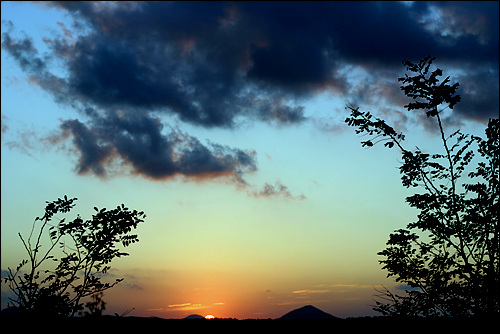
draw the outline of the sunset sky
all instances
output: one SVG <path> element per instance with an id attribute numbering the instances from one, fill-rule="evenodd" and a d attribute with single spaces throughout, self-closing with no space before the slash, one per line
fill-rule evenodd
<path id="1" fill-rule="evenodd" d="M 360 147 L 361 139 L 343 122 L 349 114 L 345 107 L 349 103 L 387 120 L 406 135 L 405 146 L 438 153 L 440 139 L 425 115 L 410 113 L 403 107 L 408 101 L 396 80 L 405 74 L 403 58 L 416 62 L 429 54 L 438 58 L 434 64 L 458 83 L 462 102 L 444 116 L 448 134 L 457 129 L 482 136 L 489 117 L 498 117 L 499 2 L 136 2 L 5 2 L 1 3 L 2 28 L 1 95 L 1 269 L 14 268 L 26 256 L 17 232 L 28 235 L 35 217 L 42 215 L 45 203 L 65 195 L 79 198 L 70 217 L 90 218 L 94 207 L 113 208 L 122 203 L 147 214 L 147 220 L 136 229 L 141 241 L 126 249 L 131 255 L 117 260 L 108 276 L 126 278 L 121 284 L 106 292 L 107 313 L 121 313 L 134 309 L 129 315 L 180 318 L 193 314 L 238 318 L 275 318 L 309 303 L 338 317 L 377 315 L 372 309 L 375 288 L 383 285 L 396 291 L 401 288 L 381 268 L 377 252 L 383 250 L 390 233 L 414 220 L 417 212 L 404 203 L 413 190 L 402 187 L 399 172 L 400 153 L 395 149 L 389 150 L 380 145 L 370 149 Z M 6 306 L 7 291 L 2 281 L 2 308 Z"/>

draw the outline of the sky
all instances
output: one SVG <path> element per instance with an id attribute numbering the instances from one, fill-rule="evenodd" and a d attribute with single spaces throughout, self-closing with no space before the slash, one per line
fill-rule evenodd
<path id="1" fill-rule="evenodd" d="M 442 114 L 447 133 L 457 130 L 482 136 L 489 118 L 498 117 L 499 2 L 132 2 L 6 2 L 1 2 L 1 269 L 15 268 L 25 255 L 17 232 L 27 236 L 35 218 L 43 213 L 45 203 L 66 195 L 79 198 L 69 217 L 91 218 L 93 207 L 113 208 L 121 204 L 147 213 L 147 220 L 136 229 L 140 241 L 126 249 L 130 256 L 116 260 L 108 278 L 124 277 L 124 281 L 104 294 L 108 313 L 179 318 L 192 314 L 237 318 L 276 318 L 296 308 L 311 304 L 338 317 L 373 316 L 375 289 L 383 285 L 396 291 L 402 288 L 382 270 L 377 253 L 383 249 L 390 233 L 415 219 L 417 212 L 406 205 L 405 198 L 415 190 L 403 188 L 398 171 L 400 154 L 381 145 L 368 149 L 360 146 L 361 138 L 343 122 L 349 113 L 344 106 L 353 104 L 382 118 L 406 135 L 405 146 L 440 153 L 439 137 L 429 118 L 402 107 L 408 102 L 396 79 L 405 75 L 404 59 L 416 62 L 429 54 L 437 58 L 434 64 L 459 85 L 460 103 Z M 2 309 L 9 294 L 2 283 Z"/>

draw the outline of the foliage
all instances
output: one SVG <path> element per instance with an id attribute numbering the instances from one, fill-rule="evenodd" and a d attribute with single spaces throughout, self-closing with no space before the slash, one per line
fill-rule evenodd
<path id="1" fill-rule="evenodd" d="M 68 213 L 75 205 L 76 198 L 69 199 L 65 196 L 52 202 L 47 202 L 44 215 L 35 219 L 29 236 L 26 240 L 19 232 L 20 238 L 28 255 L 28 259 L 21 262 L 15 271 L 9 268 L 5 280 L 15 297 L 10 299 L 10 306 L 17 307 L 22 314 L 50 316 L 73 316 L 83 311 L 84 305 L 82 299 L 90 296 L 91 300 L 86 305 L 91 314 L 99 314 L 106 307 L 102 297 L 102 292 L 118 284 L 123 279 L 117 279 L 111 283 L 102 281 L 111 267 L 110 263 L 113 259 L 129 255 L 118 249 L 117 244 L 121 243 L 125 247 L 138 241 L 138 236 L 130 233 L 146 216 L 144 212 L 132 211 L 123 205 L 111 210 L 93 208 L 96 212 L 90 220 L 84 220 L 78 215 L 74 220 L 67 222 L 64 217 L 56 224 L 51 223 L 55 215 Z M 43 238 L 47 239 L 46 247 L 42 247 Z"/>
<path id="2" fill-rule="evenodd" d="M 419 210 L 417 220 L 390 234 L 386 249 L 378 253 L 385 258 L 379 262 L 396 281 L 407 287 L 404 295 L 397 295 L 384 288 L 374 309 L 386 315 L 423 316 L 498 316 L 500 312 L 500 228 L 498 219 L 499 213 L 499 162 L 500 152 L 499 119 L 490 119 L 486 131 L 486 139 L 462 133 L 459 129 L 447 137 L 442 125 L 441 112 L 446 108 L 453 108 L 460 100 L 460 96 L 455 94 L 459 84 L 449 85 L 449 77 L 440 82 L 438 78 L 443 72 L 439 69 L 429 72 L 430 66 L 435 58 L 428 56 L 416 64 L 409 61 L 402 61 L 408 71 L 413 72 L 413 76 L 406 75 L 398 80 L 403 83 L 401 90 L 414 100 L 405 106 L 408 110 L 424 110 L 429 120 L 437 122 L 440 133 L 443 151 L 432 154 L 422 152 L 418 147 L 413 152 L 403 147 L 404 135 L 397 132 L 383 120 L 374 117 L 368 112 L 360 112 L 359 108 L 347 107 L 351 112 L 345 123 L 357 128 L 356 133 L 368 135 L 371 139 L 361 142 L 363 146 L 370 147 L 379 142 L 384 142 L 387 148 L 398 147 L 403 155 L 400 169 L 402 184 L 408 188 L 418 188 L 422 191 L 406 198 L 406 203 Z"/>
<path id="3" fill-rule="evenodd" d="M 99 292 L 92 295 L 90 296 L 91 300 L 85 304 L 85 306 L 88 310 L 88 312 L 84 312 L 86 316 L 102 316 L 102 312 L 104 311 L 106 307 L 105 308 L 106 303 L 103 299 L 103 292 Z"/>

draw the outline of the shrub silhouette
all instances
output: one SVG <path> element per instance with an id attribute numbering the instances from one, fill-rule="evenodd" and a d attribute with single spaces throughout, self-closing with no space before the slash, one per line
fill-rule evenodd
<path id="1" fill-rule="evenodd" d="M 97 211 L 90 220 L 83 220 L 79 215 L 67 223 L 65 217 L 54 224 L 53 219 L 56 214 L 67 214 L 75 205 L 76 198 L 69 199 L 65 196 L 52 202 L 47 202 L 44 215 L 35 219 L 30 233 L 27 239 L 18 233 L 28 255 L 28 259 L 22 260 L 16 270 L 8 268 L 7 275 L 4 279 L 13 293 L 15 298 L 10 298 L 9 306 L 18 308 L 19 313 L 40 316 L 72 316 L 83 312 L 84 307 L 83 298 L 91 296 L 91 301 L 85 304 L 91 314 L 100 314 L 105 305 L 101 294 L 124 279 L 117 279 L 111 283 L 102 281 L 110 267 L 110 263 L 113 259 L 129 255 L 116 248 L 120 242 L 124 248 L 138 241 L 138 236 L 130 233 L 146 216 L 144 212 L 132 211 L 123 205 L 111 210 L 93 208 Z M 42 242 L 46 242 L 45 248 Z"/>
<path id="2" fill-rule="evenodd" d="M 411 151 L 403 147 L 404 136 L 384 121 L 351 106 L 347 106 L 351 113 L 345 123 L 357 128 L 356 133 L 368 135 L 371 139 L 361 142 L 362 146 L 370 147 L 381 141 L 388 148 L 397 147 L 401 152 L 403 161 L 400 169 L 402 184 L 408 188 L 418 188 L 423 191 L 406 198 L 407 203 L 420 211 L 416 221 L 390 235 L 386 249 L 378 253 L 385 258 L 379 262 L 396 281 L 408 287 L 404 295 L 397 295 L 385 288 L 381 291 L 375 309 L 385 315 L 434 316 L 500 316 L 500 242 L 499 209 L 499 164 L 500 152 L 499 119 L 490 119 L 486 131 L 486 139 L 464 134 L 459 130 L 446 136 L 440 114 L 446 108 L 452 109 L 460 100 L 460 96 L 455 94 L 459 84 L 449 85 L 449 77 L 440 82 L 441 70 L 429 71 L 434 58 L 429 56 L 416 63 L 403 61 L 404 66 L 414 75 L 399 78 L 405 95 L 412 98 L 412 102 L 405 106 L 409 110 L 424 110 L 429 121 L 436 121 L 441 137 L 442 151 L 431 154 L 425 153 L 418 149 Z M 475 161 L 475 169 L 470 163 Z"/>

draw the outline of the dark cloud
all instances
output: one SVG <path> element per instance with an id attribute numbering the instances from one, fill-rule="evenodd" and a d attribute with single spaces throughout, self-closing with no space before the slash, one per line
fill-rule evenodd
<path id="1" fill-rule="evenodd" d="M 465 118 L 471 118 L 480 121 L 493 117 L 498 119 L 499 107 L 499 79 L 498 72 L 495 72 L 488 68 L 482 68 L 478 66 L 464 74 L 456 77 L 456 81 L 460 83 L 457 93 L 462 96 L 461 102 L 457 105 L 456 109 L 459 114 Z"/>
<path id="2" fill-rule="evenodd" d="M 231 19 L 231 9 L 222 4 L 207 5 L 200 3 L 186 5 L 181 3 L 148 3 L 140 4 L 140 12 L 119 6 L 111 10 L 88 12 L 88 6 L 79 12 L 73 4 L 69 9 L 82 15 L 87 12 L 85 19 L 93 28 L 91 33 L 78 39 L 71 50 L 60 40 L 53 44 L 56 53 L 64 49 L 69 71 L 67 85 L 71 90 L 71 96 L 78 96 L 88 102 L 107 107 L 125 105 L 177 115 L 182 121 L 207 127 L 233 127 L 238 116 L 255 117 L 263 121 L 298 122 L 305 120 L 301 109 L 284 106 L 254 103 L 263 95 L 263 87 L 248 82 L 245 67 L 250 64 L 249 52 L 254 39 L 245 32 L 249 40 L 244 39 L 241 29 L 224 22 Z"/>
<path id="3" fill-rule="evenodd" d="M 86 125 L 75 119 L 76 120 L 69 120 L 65 121 L 61 124 L 61 128 L 64 132 L 63 136 L 66 137 L 71 134 L 73 138 L 73 143 L 80 154 L 80 158 L 78 162 L 77 168 L 78 174 L 85 174 L 90 171 L 99 176 L 105 176 L 105 169 L 104 164 L 111 152 L 110 146 L 99 145 L 98 142 L 99 138 L 97 133 L 88 128 Z"/>
<path id="4" fill-rule="evenodd" d="M 62 138 L 71 136 L 80 156 L 77 167 L 78 173 L 83 174 L 91 172 L 99 176 L 106 176 L 114 162 L 118 162 L 121 167 L 125 166 L 130 168 L 133 173 L 157 180 L 171 178 L 181 175 L 188 177 L 201 179 L 227 176 L 240 185 L 246 184 L 242 175 L 256 170 L 255 154 L 251 151 L 245 151 L 214 144 L 204 145 L 195 138 L 172 128 L 166 133 L 162 131 L 164 127 L 160 120 L 147 115 L 135 114 L 130 115 L 120 112 L 113 114 L 109 113 L 105 118 L 95 118 L 93 124 L 89 127 L 77 120 L 68 120 L 61 123 Z"/>
<path id="5" fill-rule="evenodd" d="M 5 24 L 8 25 L 9 31 L 2 34 L 2 48 L 6 50 L 15 58 L 22 70 L 32 73 L 38 73 L 45 68 L 45 61 L 37 57 L 38 52 L 34 46 L 32 40 L 28 37 L 21 39 L 15 39 L 11 38 L 10 34 L 14 28 L 12 22 L 5 22 Z"/>
<path id="6" fill-rule="evenodd" d="M 256 168 L 255 159 L 243 151 L 213 144 L 202 145 L 196 138 L 178 134 L 159 120 L 173 115 L 183 122 L 202 127 L 235 128 L 245 119 L 284 125 L 301 123 L 308 119 L 300 101 L 326 89 L 352 103 L 376 103 L 402 107 L 397 78 L 403 75 L 402 59 L 416 61 L 430 54 L 438 59 L 438 66 L 444 70 L 456 70 L 463 102 L 454 109 L 457 117 L 482 121 L 498 115 L 498 2 L 289 2 L 63 2 L 45 2 L 66 11 L 75 19 L 72 27 L 61 26 L 62 34 L 44 39 L 51 51 L 41 57 L 28 36 L 17 37 L 12 26 L 3 34 L 2 46 L 37 83 L 57 100 L 81 111 L 86 120 L 65 120 L 61 128 L 71 135 L 79 153 L 78 172 L 104 175 L 110 161 L 121 159 L 139 173 L 155 179 L 181 174 L 192 177 L 199 175 L 238 175 Z M 352 77 L 356 70 L 365 73 L 363 81 L 354 81 Z M 53 63 L 65 68 L 65 76 L 57 75 Z"/>
<path id="7" fill-rule="evenodd" d="M 80 25 L 87 25 L 90 32 L 77 40 L 67 58 L 70 71 L 68 82 L 74 94 L 81 94 L 86 100 L 104 105 L 128 104 L 138 107 L 153 108 L 178 115 L 184 121 L 204 126 L 234 126 L 237 116 L 254 117 L 266 121 L 302 122 L 305 118 L 301 108 L 286 109 L 287 101 L 325 89 L 330 89 L 349 96 L 352 92 L 347 82 L 349 74 L 342 71 L 346 64 L 366 69 L 376 79 L 390 79 L 397 86 L 396 76 L 402 74 L 401 60 L 407 59 L 416 61 L 431 53 L 443 64 L 458 68 L 480 64 L 487 67 L 497 79 L 494 88 L 498 89 L 498 2 L 416 2 L 409 4 L 398 2 L 296 2 L 284 4 L 277 2 L 142 2 L 138 4 L 117 4 L 107 5 L 86 3 L 53 2 L 74 15 Z M 251 102 L 279 93 L 283 105 L 263 106 Z M 474 111 L 457 107 L 462 116 L 475 118 L 491 116 L 491 110 L 476 115 Z M 482 98 L 498 108 L 498 100 L 492 91 Z M 464 102 L 469 90 L 464 90 Z"/>

